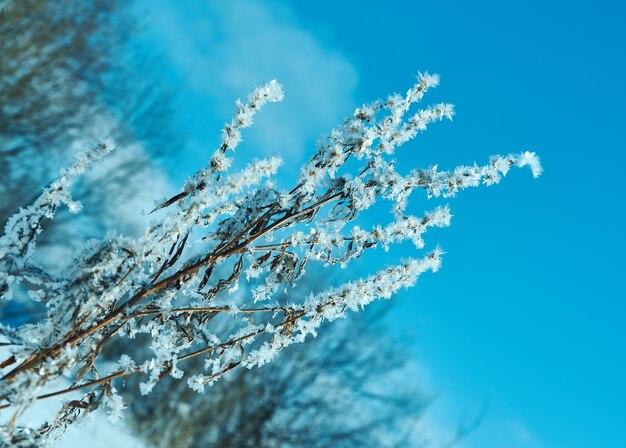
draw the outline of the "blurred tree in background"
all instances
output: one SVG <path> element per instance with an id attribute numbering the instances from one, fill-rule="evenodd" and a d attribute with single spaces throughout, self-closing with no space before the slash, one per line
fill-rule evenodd
<path id="1" fill-rule="evenodd" d="M 137 186 L 128 180 L 145 177 L 152 167 L 156 156 L 179 149 L 183 137 L 173 125 L 172 95 L 164 85 L 161 74 L 162 65 L 141 41 L 140 21 L 134 11 L 135 1 L 7 0 L 0 2 L 0 146 L 0 194 L 4 198 L 0 205 L 0 225 L 20 206 L 28 204 L 55 175 L 59 167 L 66 164 L 80 142 L 105 135 L 113 138 L 118 146 L 117 156 L 107 162 L 106 166 L 90 177 L 77 196 L 83 201 L 97 203 L 99 207 L 86 207 L 87 213 L 98 214 L 81 230 L 91 233 L 108 227 L 111 197 L 119 201 L 135 194 Z M 69 235 L 76 238 L 76 228 Z"/>

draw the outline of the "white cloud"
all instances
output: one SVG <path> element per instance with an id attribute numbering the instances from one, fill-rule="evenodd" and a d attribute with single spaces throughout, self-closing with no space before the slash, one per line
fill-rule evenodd
<path id="1" fill-rule="evenodd" d="M 183 82 L 191 99 L 186 103 L 195 109 L 189 113 L 192 126 L 200 128 L 218 115 L 221 121 L 229 120 L 233 111 L 233 100 L 247 94 L 257 84 L 273 79 L 279 80 L 285 86 L 286 100 L 281 104 L 268 106 L 257 118 L 257 124 L 243 136 L 249 145 L 243 148 L 247 154 L 256 155 L 279 153 L 287 161 L 287 168 L 293 168 L 312 152 L 311 144 L 323 132 L 327 132 L 354 107 L 353 94 L 357 81 L 356 72 L 346 58 L 300 26 L 292 11 L 284 4 L 246 0 L 222 2 L 199 2 L 192 5 L 166 0 L 150 4 L 158 43 L 163 45 L 167 54 L 182 73 Z M 217 143 L 219 129 L 214 128 L 210 130 L 216 135 L 191 135 L 192 144 L 203 148 L 208 156 L 210 147 Z"/>

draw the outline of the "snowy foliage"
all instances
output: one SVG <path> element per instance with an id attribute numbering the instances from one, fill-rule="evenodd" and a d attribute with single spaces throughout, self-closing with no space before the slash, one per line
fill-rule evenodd
<path id="1" fill-rule="evenodd" d="M 416 216 L 407 212 L 411 193 L 421 189 L 429 196 L 451 197 L 464 188 L 498 183 L 512 166 L 529 166 L 535 178 L 542 173 L 538 158 L 531 152 L 492 157 L 486 165 L 460 166 L 452 171 L 439 171 L 436 166 L 403 174 L 397 171 L 393 156 L 397 148 L 426 130 L 429 125 L 454 116 L 451 104 L 417 107 L 428 90 L 438 84 L 439 77 L 424 73 L 407 93 L 362 106 L 321 140 L 313 157 L 302 167 L 296 185 L 290 190 L 280 190 L 271 179 L 281 165 L 278 158 L 254 160 L 239 172 L 229 173 L 234 152 L 242 139 L 242 130 L 252 125 L 254 115 L 268 103 L 283 100 L 282 88 L 275 80 L 258 87 L 245 101 L 237 101 L 235 118 L 223 128 L 221 143 L 207 166 L 187 181 L 180 194 L 156 204 L 153 223 L 139 239 L 110 233 L 103 241 L 90 241 L 63 272 L 47 272 L 31 258 L 44 221 L 52 218 L 60 203 L 78 209 L 69 194 L 70 182 L 91 163 L 113 148 L 111 142 L 97 142 L 27 207 L 10 218 L 0 243 L 0 288 L 3 300 L 9 300 L 16 291 L 28 291 L 30 298 L 45 305 L 46 317 L 34 323 L 0 328 L 13 354 L 1 364 L 0 409 L 11 412 L 10 422 L 1 429 L 0 441 L 18 446 L 39 446 L 63 433 L 64 429 L 104 403 L 112 421 L 119 419 L 125 405 L 115 391 L 114 380 L 132 375 L 142 376 L 141 393 L 150 394 L 165 375 L 184 381 L 198 393 L 238 366 L 253 368 L 275 360 L 281 349 L 315 335 L 323 322 L 336 320 L 381 298 L 388 299 L 401 288 L 413 286 L 423 273 L 440 269 L 442 250 L 437 246 L 422 255 L 336 287 L 299 297 L 295 282 L 304 275 L 307 261 L 343 268 L 372 248 L 392 246 L 409 239 L 418 250 L 426 246 L 423 238 L 429 227 L 448 227 L 452 215 L 447 205 Z M 84 395 L 64 404 L 55 417 L 38 429 L 20 425 L 20 416 L 35 400 L 79 391 Z M 99 362 L 101 351 L 112 341 L 123 337 L 129 345 L 138 337 L 150 339 L 151 355 L 136 360 L 125 354 L 114 365 Z M 390 202 L 390 222 L 363 230 L 355 220 L 380 199 Z M 204 371 L 186 372 L 185 360 L 204 357 Z M 67 376 L 74 385 L 68 389 L 52 390 L 56 378 Z M 278 303 L 278 292 L 290 292 L 291 302 Z"/>
<path id="2" fill-rule="evenodd" d="M 150 395 L 141 397 L 137 391 L 138 378 L 132 375 L 125 380 L 124 397 L 129 406 L 127 421 L 138 436 L 155 448 L 232 447 L 268 448 L 273 447 L 394 448 L 440 446 L 426 443 L 428 436 L 416 422 L 422 422 L 432 397 L 423 390 L 423 385 L 409 357 L 406 336 L 393 338 L 383 320 L 389 307 L 378 306 L 350 319 L 324 324 L 319 330 L 319 337 L 286 348 L 281 354 L 278 362 L 269 363 L 261 369 L 235 369 L 200 395 L 190 388 L 187 383 L 169 377 L 163 378 Z M 299 281 L 299 290 L 306 291 L 325 281 L 310 268 L 306 278 Z M 185 369 L 198 370 L 202 368 L 203 360 L 196 358 L 185 362 Z M 143 349 L 135 345 L 133 357 Z M 283 295 L 282 300 L 289 300 L 289 296 Z M 118 347 L 127 351 L 130 347 Z"/>

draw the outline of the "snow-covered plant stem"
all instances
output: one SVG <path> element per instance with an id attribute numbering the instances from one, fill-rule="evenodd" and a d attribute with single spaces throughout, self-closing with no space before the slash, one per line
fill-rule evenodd
<path id="1" fill-rule="evenodd" d="M 464 188 L 497 183 L 514 166 L 529 166 L 535 178 L 541 174 L 539 159 L 531 152 L 492 157 L 486 165 L 460 166 L 451 171 L 439 171 L 436 167 L 399 173 L 392 158 L 396 148 L 414 138 L 432 123 L 454 115 L 451 104 L 436 104 L 408 113 L 438 81 L 439 77 L 425 73 L 404 96 L 393 94 L 387 100 L 361 106 L 318 144 L 317 151 L 301 169 L 295 188 L 281 191 L 271 180 L 281 164 L 278 158 L 255 160 L 238 172 L 229 173 L 233 154 L 242 140 L 241 131 L 251 125 L 254 116 L 266 103 L 283 100 L 282 88 L 275 80 L 259 87 L 243 102 L 238 100 L 234 119 L 224 128 L 221 144 L 206 167 L 187 181 L 179 194 L 158 204 L 154 211 L 156 220 L 139 239 L 112 234 L 99 242 L 90 242 L 63 271 L 47 272 L 32 259 L 36 237 L 41 231 L 43 218 L 51 218 L 62 201 L 75 208 L 68 193 L 71 180 L 91 162 L 113 148 L 109 142 L 97 142 L 52 184 L 31 206 L 18 212 L 9 221 L 0 242 L 0 285 L 4 301 L 26 293 L 46 309 L 45 319 L 17 326 L 3 325 L 0 329 L 11 352 L 1 365 L 0 408 L 13 413 L 0 436 L 5 443 L 28 446 L 60 435 L 66 427 L 104 402 L 115 420 L 123 405 L 113 386 L 114 379 L 135 374 L 145 375 L 140 391 L 147 395 L 164 375 L 187 379 L 189 386 L 199 392 L 230 370 L 242 365 L 250 368 L 271 361 L 282 348 L 315 334 L 323 321 L 331 321 L 414 284 L 423 272 L 439 270 L 442 252 L 437 246 L 419 258 L 411 258 L 361 279 L 302 297 L 295 285 L 309 261 L 344 267 L 378 245 L 385 249 L 409 239 L 418 250 L 426 246 L 423 237 L 429 227 L 448 227 L 451 217 L 448 206 L 440 206 L 419 216 L 408 213 L 408 199 L 414 190 L 424 190 L 428 196 L 451 197 Z M 17 424 L 20 416 L 35 400 L 83 390 L 83 395 L 64 404 L 55 418 L 35 429 Z M 115 338 L 127 338 L 130 345 L 139 334 L 150 339 L 152 354 L 140 360 L 123 355 L 115 365 L 99 363 L 100 353 Z M 380 198 L 390 202 L 389 220 L 366 230 L 354 221 Z M 200 356 L 205 358 L 205 372 L 183 372 L 185 360 Z M 67 378 L 71 384 L 54 391 L 56 379 Z M 278 291 L 286 291 L 291 299 L 286 303 L 278 299 Z"/>

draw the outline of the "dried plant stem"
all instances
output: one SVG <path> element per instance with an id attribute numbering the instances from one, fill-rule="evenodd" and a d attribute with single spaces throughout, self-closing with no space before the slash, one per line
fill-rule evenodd
<path id="1" fill-rule="evenodd" d="M 65 345 L 72 345 L 124 317 L 123 313 L 154 293 L 171 285 L 175 282 L 198 272 L 201 268 L 217 261 L 245 251 L 250 244 L 267 234 L 302 216 L 312 213 L 328 203 L 341 197 L 343 193 L 336 193 L 298 212 L 293 213 L 277 220 L 271 224 L 255 233 L 245 240 L 231 247 L 214 254 L 210 254 L 198 262 L 182 269 L 174 274 L 158 282 L 149 288 L 138 292 L 131 298 L 110 313 L 99 322 L 88 329 L 68 338 L 52 347 L 34 354 L 28 359 L 3 376 L 1 380 L 9 380 L 19 373 L 33 367 L 46 358 L 53 356 L 57 356 Z"/>

